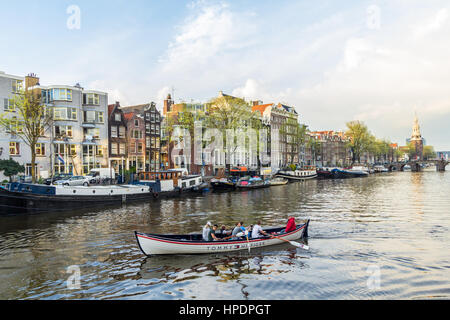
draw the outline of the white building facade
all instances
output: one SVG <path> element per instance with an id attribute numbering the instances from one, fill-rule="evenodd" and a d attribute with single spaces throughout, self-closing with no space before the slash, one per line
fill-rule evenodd
<path id="1" fill-rule="evenodd" d="M 8 104 L 8 100 L 26 86 L 31 89 L 40 91 L 45 105 L 53 110 L 53 125 L 45 131 L 45 135 L 39 140 L 36 148 L 37 156 L 36 160 L 37 177 L 47 178 L 53 173 L 71 173 L 75 175 L 85 175 L 93 168 L 108 167 L 108 138 L 107 93 L 89 90 L 85 90 L 80 86 L 66 86 L 60 85 L 44 86 L 40 85 L 39 80 L 35 75 L 29 75 L 25 77 L 15 76 L 0 73 L 0 101 L 3 105 L 2 112 L 8 112 L 11 117 L 17 116 Z M 31 175 L 31 155 L 30 148 L 21 139 L 2 128 L 0 132 L 0 159 L 13 159 L 26 167 L 25 175 Z M 0 172 L 0 180 L 5 178 Z"/>

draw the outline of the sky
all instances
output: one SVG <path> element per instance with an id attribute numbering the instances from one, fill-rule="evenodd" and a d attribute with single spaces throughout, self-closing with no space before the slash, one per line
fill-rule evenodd
<path id="1" fill-rule="evenodd" d="M 79 82 L 84 88 L 108 92 L 110 104 L 118 100 L 123 106 L 155 101 L 161 110 L 163 98 L 172 92 L 175 101 L 194 101 L 205 102 L 218 95 L 219 91 L 248 99 L 261 100 L 265 103 L 285 103 L 295 107 L 300 116 L 300 122 L 308 125 L 311 130 L 345 130 L 347 121 L 362 120 L 374 135 L 404 145 L 411 134 L 414 114 L 418 116 L 423 137 L 437 151 L 450 150 L 450 3 L 446 0 L 369 0 L 271 1 L 267 0 L 215 1 L 98 0 L 94 1 L 74 0 L 12 1 L 0 0 L 0 70 L 10 74 L 23 76 L 32 72 L 40 76 L 42 85 L 73 85 Z"/>

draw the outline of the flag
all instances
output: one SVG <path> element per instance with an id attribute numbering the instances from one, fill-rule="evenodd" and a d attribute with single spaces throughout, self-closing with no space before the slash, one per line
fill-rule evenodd
<path id="1" fill-rule="evenodd" d="M 58 154 L 58 160 L 64 164 L 65 164 L 65 162 L 62 156 L 60 155 L 62 154 Z"/>

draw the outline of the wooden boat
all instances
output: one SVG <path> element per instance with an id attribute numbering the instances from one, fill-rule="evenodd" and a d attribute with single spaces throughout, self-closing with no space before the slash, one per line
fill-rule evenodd
<path id="1" fill-rule="evenodd" d="M 288 179 L 290 181 L 300 181 L 317 178 L 316 177 L 318 176 L 316 169 L 310 168 L 307 168 L 303 169 L 298 169 L 294 170 L 290 169 L 281 170 L 274 176 L 279 177 L 280 177 Z"/>
<path id="2" fill-rule="evenodd" d="M 270 180 L 270 184 L 271 186 L 286 185 L 289 181 L 290 180 L 286 179 L 278 177 L 279 178 L 274 178 Z"/>
<path id="3" fill-rule="evenodd" d="M 139 247 L 144 254 L 148 256 L 153 255 L 200 254 L 229 252 L 243 250 L 248 250 L 248 245 L 251 248 L 256 248 L 285 243 L 285 241 L 278 239 L 265 236 L 260 238 L 246 240 L 245 238 L 237 240 L 217 241 L 210 242 L 202 240 L 202 234 L 176 235 L 160 235 L 135 232 L 135 234 Z M 278 234 L 275 236 L 290 241 L 308 237 L 308 230 L 309 220 L 297 226 L 293 232 Z M 263 230 L 270 234 L 283 231 L 286 228 L 273 228 Z"/>

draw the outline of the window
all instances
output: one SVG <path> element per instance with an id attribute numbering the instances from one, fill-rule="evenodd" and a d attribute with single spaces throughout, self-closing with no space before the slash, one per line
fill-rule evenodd
<path id="1" fill-rule="evenodd" d="M 150 125 L 148 122 L 146 125 L 146 133 L 149 134 L 150 134 Z"/>
<path id="2" fill-rule="evenodd" d="M 100 105 L 99 98 L 99 94 L 89 93 L 87 93 L 83 95 L 83 104 L 94 105 Z"/>
<path id="3" fill-rule="evenodd" d="M 119 138 L 125 138 L 125 128 L 124 126 L 120 126 L 119 129 Z"/>
<path id="4" fill-rule="evenodd" d="M 146 148 L 150 148 L 151 146 L 150 141 L 150 137 L 146 137 Z"/>
<path id="5" fill-rule="evenodd" d="M 100 136 L 100 130 L 97 128 L 89 128 L 84 130 L 85 138 L 93 137 L 92 138 L 94 139 L 98 139 Z"/>
<path id="6" fill-rule="evenodd" d="M 155 126 L 153 123 L 151 126 L 151 134 L 155 134 Z"/>
<path id="7" fill-rule="evenodd" d="M 85 122 L 95 122 L 96 116 L 96 112 L 94 111 L 85 111 Z"/>
<path id="8" fill-rule="evenodd" d="M 136 118 L 134 122 L 135 126 L 135 127 L 139 127 L 139 120 L 137 119 Z"/>
<path id="9" fill-rule="evenodd" d="M 111 146 L 111 154 L 117 155 L 118 154 L 118 150 L 117 145 L 116 143 L 112 143 Z"/>
<path id="10" fill-rule="evenodd" d="M 115 113 L 114 117 L 115 115 L 115 121 L 121 121 L 121 114 L 119 113 Z"/>
<path id="11" fill-rule="evenodd" d="M 126 151 L 125 147 L 126 147 L 124 143 L 120 143 L 120 153 L 121 155 L 125 155 Z"/>
<path id="12" fill-rule="evenodd" d="M 77 109 L 75 108 L 55 107 L 53 110 L 54 121 L 55 120 L 77 120 Z"/>
<path id="13" fill-rule="evenodd" d="M 36 143 L 35 147 L 35 151 L 37 156 L 45 156 L 45 144 L 43 143 Z"/>
<path id="14" fill-rule="evenodd" d="M 155 114 L 153 113 L 151 113 L 151 122 L 155 122 Z"/>
<path id="15" fill-rule="evenodd" d="M 156 148 L 159 149 L 160 147 L 160 138 L 156 138 Z"/>
<path id="16" fill-rule="evenodd" d="M 23 81 L 19 80 L 12 80 L 12 92 L 15 93 L 19 93 L 22 89 L 22 87 Z"/>
<path id="17" fill-rule="evenodd" d="M 137 151 L 138 153 L 142 153 L 143 149 L 143 145 L 144 144 L 140 143 L 138 145 L 138 150 Z"/>
<path id="18" fill-rule="evenodd" d="M 10 142 L 9 145 L 9 151 L 10 155 L 18 155 L 20 154 L 19 143 L 20 142 Z"/>
<path id="19" fill-rule="evenodd" d="M 15 107 L 13 103 L 7 98 L 5 98 L 4 101 L 4 111 L 9 112 L 13 112 L 15 111 Z"/>
<path id="20" fill-rule="evenodd" d="M 101 157 L 103 157 L 103 150 L 102 146 L 97 146 L 96 155 L 96 156 Z"/>
<path id="21" fill-rule="evenodd" d="M 102 112 L 98 112 L 98 122 L 100 123 L 104 123 L 104 113 Z"/>
<path id="22" fill-rule="evenodd" d="M 13 117 L 8 125 L 9 125 L 9 128 L 5 129 L 7 130 L 5 131 L 13 134 L 20 133 L 22 132 L 22 129 L 23 123 L 16 118 L 18 117 Z"/>
<path id="23" fill-rule="evenodd" d="M 54 133 L 56 138 L 64 138 L 66 137 L 71 138 L 73 137 L 73 133 L 72 126 L 55 126 L 54 129 Z"/>
<path id="24" fill-rule="evenodd" d="M 141 139 L 142 137 L 142 132 L 138 130 L 134 130 L 133 138 L 134 137 L 136 139 Z"/>
<path id="25" fill-rule="evenodd" d="M 159 134 L 159 129 L 160 129 L 159 125 L 156 125 L 156 134 Z"/>
<path id="26" fill-rule="evenodd" d="M 65 89 L 52 89 L 52 100 L 67 101 L 72 101 L 72 91 L 71 89 L 67 89 L 63 88 Z"/>
<path id="27" fill-rule="evenodd" d="M 112 138 L 116 138 L 118 137 L 117 132 L 117 126 L 111 126 L 111 136 Z"/>

